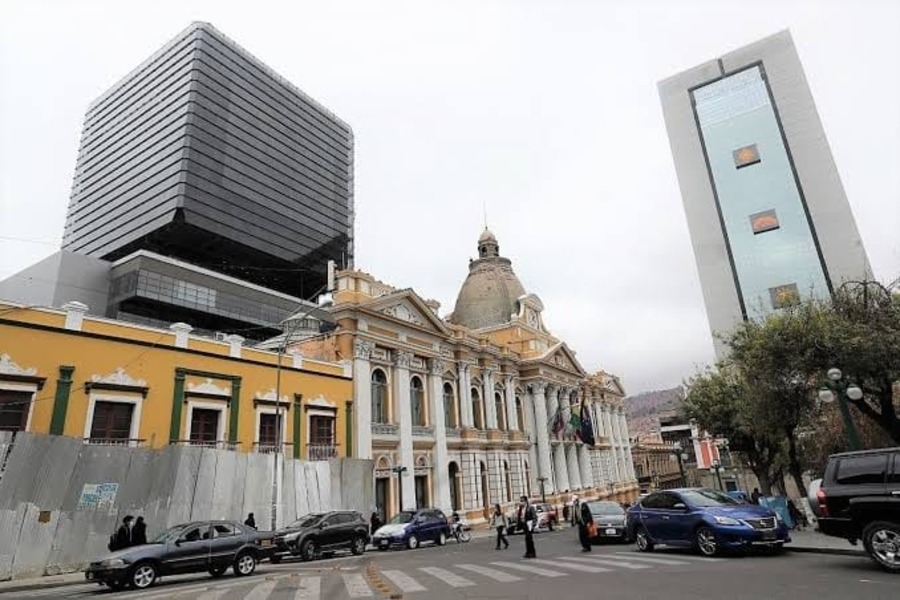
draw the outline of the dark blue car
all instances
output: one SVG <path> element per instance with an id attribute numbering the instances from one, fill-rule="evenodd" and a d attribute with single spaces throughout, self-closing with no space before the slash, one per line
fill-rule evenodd
<path id="1" fill-rule="evenodd" d="M 627 524 L 629 535 L 635 540 L 639 551 L 651 552 L 656 544 L 695 548 L 703 555 L 712 556 L 724 550 L 739 550 L 758 546 L 777 549 L 790 540 L 787 526 L 768 508 L 739 501 L 717 490 L 698 488 L 661 491 L 649 495 L 628 511 Z"/>
<path id="2" fill-rule="evenodd" d="M 378 550 L 385 550 L 394 547 L 418 548 L 422 542 L 433 542 L 437 545 L 444 545 L 449 537 L 449 527 L 447 519 L 442 510 L 433 509 L 406 510 L 396 514 L 388 523 L 377 530 L 373 536 L 372 543 Z"/>

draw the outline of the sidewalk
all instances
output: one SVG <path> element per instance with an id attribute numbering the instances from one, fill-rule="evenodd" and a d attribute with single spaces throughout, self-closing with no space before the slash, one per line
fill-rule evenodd
<path id="1" fill-rule="evenodd" d="M 16 579 L 5 581 L 0 581 L 0 594 L 25 591 L 37 589 L 45 589 L 54 588 L 78 584 L 87 583 L 83 572 L 79 571 L 78 572 L 65 574 L 22 579 Z"/>
<path id="2" fill-rule="evenodd" d="M 795 530 L 790 533 L 793 542 L 784 545 L 786 551 L 833 554 L 862 557 L 866 555 L 860 542 L 855 546 L 845 539 L 827 536 L 807 527 L 807 530 Z"/>

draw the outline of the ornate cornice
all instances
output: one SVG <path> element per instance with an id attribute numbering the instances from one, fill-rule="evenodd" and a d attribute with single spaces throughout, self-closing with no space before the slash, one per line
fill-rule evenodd
<path id="1" fill-rule="evenodd" d="M 12 361 L 10 355 L 3 353 L 5 354 L 0 355 L 0 374 L 5 375 L 26 376 L 30 377 L 36 375 L 37 371 L 36 367 L 28 368 L 22 368 L 16 363 Z"/>
<path id="2" fill-rule="evenodd" d="M 429 368 L 432 375 L 440 376 L 444 373 L 446 366 L 445 362 L 439 358 L 433 358 L 429 360 Z"/>
<path id="3" fill-rule="evenodd" d="M 358 338 L 354 339 L 354 357 L 358 359 L 369 360 L 376 345 L 372 342 Z"/>
<path id="4" fill-rule="evenodd" d="M 413 353 L 408 351 L 402 350 L 396 350 L 394 353 L 396 366 L 402 368 L 409 368 L 413 357 Z"/>

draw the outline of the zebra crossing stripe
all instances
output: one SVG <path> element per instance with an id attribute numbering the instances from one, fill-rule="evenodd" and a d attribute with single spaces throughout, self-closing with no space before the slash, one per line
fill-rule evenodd
<path id="1" fill-rule="evenodd" d="M 630 563 L 612 557 L 604 559 L 603 557 L 576 557 L 563 557 L 569 560 L 571 560 L 614 567 L 619 567 L 627 569 L 636 570 L 652 568 L 650 565 Z"/>
<path id="2" fill-rule="evenodd" d="M 416 580 L 401 571 L 395 570 L 383 570 L 379 572 L 383 575 L 399 588 L 403 593 L 410 592 L 426 591 L 427 589 L 416 581 Z"/>
<path id="3" fill-rule="evenodd" d="M 372 597 L 374 594 L 361 574 L 357 573 L 350 574 L 343 574 L 342 577 L 349 597 L 353 598 L 366 597 Z"/>
<path id="4" fill-rule="evenodd" d="M 456 567 L 477 573 L 499 582 L 512 582 L 521 580 L 521 578 L 501 571 L 480 565 L 468 564 L 457 564 Z"/>
<path id="5" fill-rule="evenodd" d="M 662 565 L 689 565 L 690 563 L 686 561 L 668 559 L 658 558 L 653 557 L 633 556 L 629 555 L 628 560 L 643 562 Z"/>
<path id="6" fill-rule="evenodd" d="M 470 580 L 455 574 L 447 570 L 436 567 L 421 567 L 420 570 L 429 574 L 443 581 L 453 587 L 464 587 L 473 586 L 476 584 Z"/>
<path id="7" fill-rule="evenodd" d="M 211 590 L 202 594 L 195 599 L 197 600 L 219 600 L 229 591 L 226 587 L 221 589 L 217 589 Z M 174 592 L 177 590 L 173 590 L 173 594 Z"/>
<path id="8" fill-rule="evenodd" d="M 267 600 L 278 584 L 278 580 L 269 580 L 257 585 L 245 596 L 244 600 Z"/>
<path id="9" fill-rule="evenodd" d="M 518 563 L 504 562 L 503 561 L 490 563 L 494 565 L 525 572 L 545 577 L 560 577 L 568 575 L 562 572 L 542 568 L 534 566 L 529 563 Z"/>
<path id="10" fill-rule="evenodd" d="M 554 566 L 559 568 L 591 573 L 596 573 L 607 572 L 610 570 L 602 567 L 596 567 L 562 561 L 549 560 L 543 559 L 532 559 L 536 563 L 550 566 Z"/>
<path id="11" fill-rule="evenodd" d="M 303 577 L 300 581 L 300 585 L 294 596 L 294 600 L 317 600 L 320 598 L 321 582 L 321 578 L 317 576 L 311 577 Z"/>
<path id="12" fill-rule="evenodd" d="M 680 560 L 691 562 L 720 562 L 724 559 L 688 555 L 681 553 L 678 554 L 672 553 L 667 554 L 663 553 L 655 554 L 652 558 L 665 557 L 665 559 Z M 629 557 L 630 558 L 640 558 L 633 552 L 616 552 L 615 554 Z M 639 556 L 642 558 L 650 559 L 651 557 L 642 555 Z"/>

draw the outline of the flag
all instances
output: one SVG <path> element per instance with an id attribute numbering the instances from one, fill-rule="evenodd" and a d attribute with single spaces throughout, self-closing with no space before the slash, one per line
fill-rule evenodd
<path id="1" fill-rule="evenodd" d="M 561 412 L 558 408 L 553 418 L 552 430 L 555 435 L 558 435 L 560 431 L 562 431 L 564 427 L 564 422 L 563 417 Z"/>
<path id="2" fill-rule="evenodd" d="M 586 406 L 584 400 L 582 400 L 581 409 L 581 414 L 582 416 L 581 421 L 580 438 L 582 442 L 590 446 L 595 446 L 596 441 L 595 441 L 592 423 L 590 416 L 590 412 Z"/>

